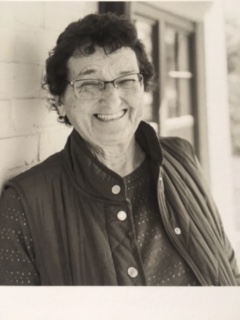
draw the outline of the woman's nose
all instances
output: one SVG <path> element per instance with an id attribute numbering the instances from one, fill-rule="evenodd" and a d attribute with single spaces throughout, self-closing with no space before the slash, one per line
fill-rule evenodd
<path id="1" fill-rule="evenodd" d="M 102 93 L 101 98 L 101 100 L 108 101 L 110 102 L 115 101 L 115 104 L 118 101 L 120 101 L 119 91 L 118 89 L 114 87 L 113 83 L 107 83 L 105 86 L 105 88 Z"/>

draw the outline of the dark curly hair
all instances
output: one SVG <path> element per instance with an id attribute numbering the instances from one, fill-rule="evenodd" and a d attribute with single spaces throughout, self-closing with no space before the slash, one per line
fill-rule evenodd
<path id="1" fill-rule="evenodd" d="M 140 70 L 144 77 L 144 86 L 145 90 L 148 90 L 150 85 L 150 81 L 153 75 L 153 67 L 147 57 L 143 43 L 137 38 L 137 32 L 133 24 L 124 16 L 118 16 L 112 13 L 100 14 L 90 14 L 79 20 L 70 24 L 59 36 L 55 47 L 50 53 L 48 58 L 46 61 L 46 76 L 45 74 L 43 87 L 47 86 L 51 95 L 61 97 L 64 93 L 67 86 L 67 82 L 68 72 L 67 63 L 70 57 L 76 54 L 90 55 L 94 53 L 97 46 L 103 48 L 106 54 L 109 54 L 123 47 L 129 47 L 135 52 L 138 62 Z M 61 117 L 54 99 L 50 97 L 51 108 L 57 111 L 59 121 L 71 126 L 71 124 L 67 116 Z"/>

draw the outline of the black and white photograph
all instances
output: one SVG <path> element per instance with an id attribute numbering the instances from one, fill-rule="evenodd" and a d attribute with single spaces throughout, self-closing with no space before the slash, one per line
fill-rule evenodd
<path id="1" fill-rule="evenodd" d="M 0 1 L 0 298 L 0 318 L 4 320 L 21 319 L 80 319 L 174 319 L 240 319 L 240 311 L 240 283 L 240 1 L 215 0 L 207 1 Z M 27 298 L 31 300 L 28 307 L 24 307 Z"/>

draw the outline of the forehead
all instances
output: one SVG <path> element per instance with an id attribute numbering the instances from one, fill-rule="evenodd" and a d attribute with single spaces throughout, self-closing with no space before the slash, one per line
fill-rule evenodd
<path id="1" fill-rule="evenodd" d="M 72 56 L 69 60 L 67 66 L 68 66 L 69 74 L 72 79 L 81 78 L 86 78 L 92 75 L 94 76 L 111 77 L 118 76 L 125 73 L 134 72 L 139 72 L 139 68 L 135 52 L 130 48 L 124 47 L 110 54 L 106 54 L 102 48 L 96 48 L 96 51 L 92 54 L 87 56 L 79 55 Z"/>

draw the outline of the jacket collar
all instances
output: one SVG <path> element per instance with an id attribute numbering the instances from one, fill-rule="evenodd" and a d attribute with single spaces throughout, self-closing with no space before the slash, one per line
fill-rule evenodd
<path id="1" fill-rule="evenodd" d="M 75 129 L 74 129 L 69 137 L 64 150 L 68 172 L 76 187 L 93 196 L 98 197 L 101 199 L 108 199 L 114 201 L 121 201 L 126 199 L 126 193 L 124 181 L 120 176 L 101 163 L 89 150 L 85 142 Z M 161 165 L 163 160 L 162 153 L 162 149 L 154 129 L 148 124 L 144 122 L 141 122 L 136 132 L 136 139 L 146 153 L 152 160 L 156 164 Z M 121 191 L 117 194 L 114 194 L 112 190 L 113 186 L 119 186 Z"/>

